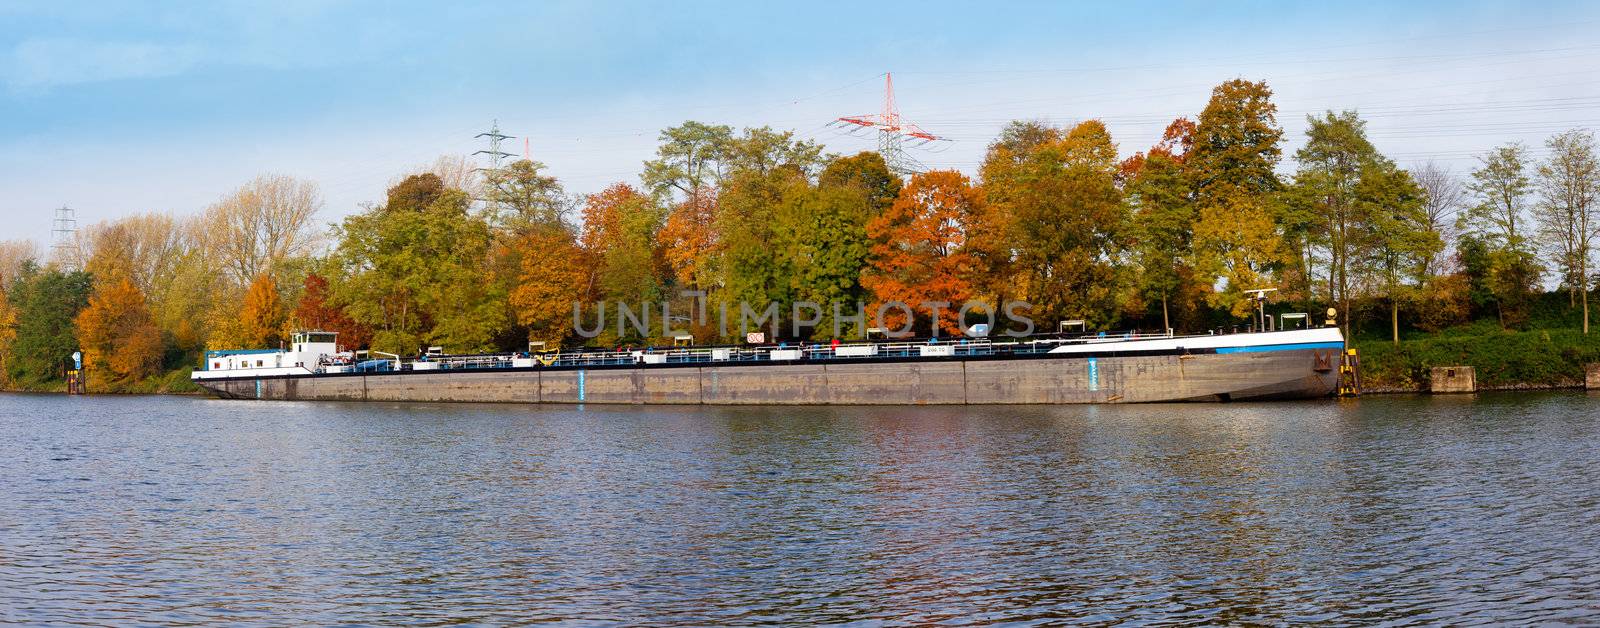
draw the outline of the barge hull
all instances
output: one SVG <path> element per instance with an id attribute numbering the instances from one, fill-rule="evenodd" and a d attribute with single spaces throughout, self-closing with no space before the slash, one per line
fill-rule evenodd
<path id="1" fill-rule="evenodd" d="M 1309 348 L 1253 352 L 1089 357 L 1073 356 L 994 360 L 920 360 L 912 362 L 829 361 L 755 365 L 720 364 L 560 369 L 514 369 L 247 377 L 199 380 L 198 384 L 219 397 L 241 399 L 458 402 L 737 405 L 907 405 L 1132 403 L 1317 398 L 1330 396 L 1338 383 L 1339 348 Z"/>

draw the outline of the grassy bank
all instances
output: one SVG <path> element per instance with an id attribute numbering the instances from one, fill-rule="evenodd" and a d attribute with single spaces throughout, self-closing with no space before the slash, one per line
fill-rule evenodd
<path id="1" fill-rule="evenodd" d="M 108 386 L 96 381 L 91 373 L 89 381 L 89 392 L 97 394 L 198 394 L 203 391 L 190 380 L 192 368 L 184 367 L 159 374 L 139 381 Z M 47 392 L 66 393 L 66 383 L 58 379 L 42 382 L 8 382 L 0 387 L 0 391 L 13 392 Z"/>
<path id="2" fill-rule="evenodd" d="M 1506 331 L 1486 322 L 1429 335 L 1406 338 L 1396 345 L 1387 340 L 1360 338 L 1353 345 L 1360 351 L 1364 390 L 1371 392 L 1421 390 L 1428 386 L 1430 368 L 1438 366 L 1473 366 L 1480 389 L 1524 389 L 1582 387 L 1584 383 L 1584 364 L 1600 362 L 1600 330 L 1586 336 L 1576 329 L 1556 329 L 1520 331 Z"/>

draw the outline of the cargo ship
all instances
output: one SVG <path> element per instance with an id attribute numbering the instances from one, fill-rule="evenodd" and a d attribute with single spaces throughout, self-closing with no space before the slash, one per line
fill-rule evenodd
<path id="1" fill-rule="evenodd" d="M 718 405 L 1071 404 L 1302 399 L 1331 396 L 1338 386 L 1345 341 L 1338 327 L 1324 327 L 1200 335 L 1104 333 L 1001 339 L 979 338 L 859 341 L 846 343 L 660 347 L 641 349 L 560 351 L 478 355 L 423 354 L 415 357 L 337 351 L 337 336 L 325 331 L 297 332 L 284 350 L 208 351 L 203 368 L 192 373 L 193 381 L 216 396 L 229 399 Z"/>

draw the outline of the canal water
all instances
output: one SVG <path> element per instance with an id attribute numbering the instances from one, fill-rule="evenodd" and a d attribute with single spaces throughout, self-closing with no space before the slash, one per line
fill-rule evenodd
<path id="1" fill-rule="evenodd" d="M 0 395 L 0 622 L 504 623 L 542 620 L 669 625 L 844 622 L 961 624 L 1070 618 L 1095 622 L 1535 623 L 1600 619 L 1600 395 L 1525 393 L 1451 397 L 1370 397 L 1348 402 L 1090 407 L 712 408 L 358 404 L 226 401 L 193 398 Z"/>

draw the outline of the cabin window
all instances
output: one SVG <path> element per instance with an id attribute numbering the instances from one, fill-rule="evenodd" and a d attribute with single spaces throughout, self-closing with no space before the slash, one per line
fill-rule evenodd
<path id="1" fill-rule="evenodd" d="M 222 369 L 222 364 L 221 362 L 217 362 L 213 364 L 213 368 L 216 369 Z"/>
<path id="2" fill-rule="evenodd" d="M 264 362 L 261 360 L 257 360 L 255 364 L 255 366 L 259 368 L 260 367 L 264 366 Z"/>

